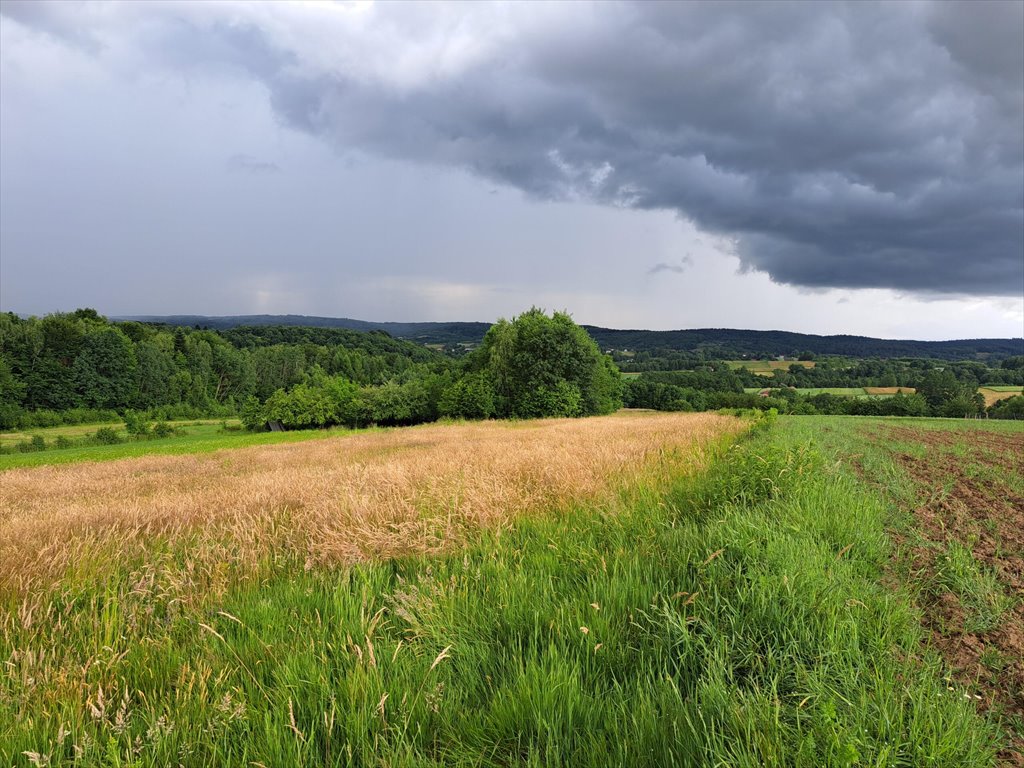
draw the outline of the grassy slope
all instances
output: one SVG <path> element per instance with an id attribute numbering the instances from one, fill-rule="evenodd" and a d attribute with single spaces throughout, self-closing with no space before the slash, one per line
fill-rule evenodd
<path id="1" fill-rule="evenodd" d="M 300 562 L 267 561 L 256 575 L 226 574 L 218 599 L 194 607 L 174 600 L 158 569 L 145 562 L 111 573 L 105 584 L 71 582 L 36 621 L 10 611 L 3 627 L 0 655 L 11 660 L 0 677 L 0 757 L 27 764 L 23 751 L 68 758 L 83 748 L 79 765 L 510 765 L 991 765 L 997 736 L 958 691 L 948 690 L 936 658 L 920 655 L 921 630 L 907 597 L 878 583 L 890 550 L 884 533 L 891 507 L 837 467 L 827 448 L 807 448 L 822 426 L 818 419 L 794 419 L 729 451 L 708 475 L 680 481 L 668 494 L 652 489 L 593 508 L 553 511 L 450 556 L 365 564 L 337 571 L 308 570 Z M 44 672 L 48 664 L 92 657 L 86 690 L 67 688 Z M 152 558 L 187 559 L 187 552 L 167 551 Z"/>

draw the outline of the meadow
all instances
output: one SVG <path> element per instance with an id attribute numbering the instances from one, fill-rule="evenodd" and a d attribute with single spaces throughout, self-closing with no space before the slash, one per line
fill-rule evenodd
<path id="1" fill-rule="evenodd" d="M 172 421 L 167 423 L 176 431 L 172 436 L 134 439 L 125 432 L 123 425 L 107 424 L 65 426 L 31 430 L 23 433 L 6 433 L 0 437 L 3 441 L 0 445 L 13 450 L 18 444 L 37 436 L 46 443 L 45 450 L 22 452 L 7 452 L 0 454 L 0 471 L 13 468 L 95 461 L 105 461 L 150 455 L 175 455 L 205 453 L 240 447 L 311 440 L 348 434 L 352 431 L 340 427 L 321 431 L 275 432 L 246 432 L 241 430 L 238 419 Z M 99 444 L 88 438 L 102 428 L 112 429 L 120 442 L 112 444 Z M 73 441 L 69 448 L 58 447 L 57 439 L 61 435 Z"/>
<path id="2" fill-rule="evenodd" d="M 1022 428 L 1012 423 L 822 417 L 759 418 L 634 412 L 589 419 L 434 425 L 208 452 L 8 469 L 0 475 L 0 748 L 0 763 L 16 765 L 612 765 L 985 766 L 1013 760 L 1021 729 L 1013 638 L 1021 625 L 1013 519 L 1020 521 Z M 981 645 L 977 666 L 956 649 Z"/>

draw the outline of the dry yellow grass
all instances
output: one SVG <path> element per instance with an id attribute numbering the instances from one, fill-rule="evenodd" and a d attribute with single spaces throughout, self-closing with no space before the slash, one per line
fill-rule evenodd
<path id="1" fill-rule="evenodd" d="M 64 577 L 101 578 L 113 558 L 124 564 L 177 554 L 176 571 L 203 572 L 206 585 L 218 568 L 266 562 L 268 558 L 299 557 L 310 565 L 439 550 L 462 541 L 471 531 L 503 525 L 517 516 L 592 498 L 635 482 L 664 479 L 686 467 L 699 467 L 706 447 L 719 438 L 745 428 L 741 420 L 716 415 L 631 413 L 593 419 L 427 426 L 299 443 L 238 449 L 199 456 L 155 456 L 107 462 L 11 470 L 0 474 L 0 589 L 27 595 L 59 583 Z"/>
<path id="2" fill-rule="evenodd" d="M 1009 398 L 1023 394 L 1019 391 L 1002 391 L 986 388 L 979 388 L 979 392 L 983 395 L 986 408 L 990 407 L 996 403 Z"/>

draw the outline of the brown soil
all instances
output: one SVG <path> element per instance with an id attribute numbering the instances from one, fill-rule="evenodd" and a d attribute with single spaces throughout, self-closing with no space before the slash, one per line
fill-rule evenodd
<path id="1" fill-rule="evenodd" d="M 965 630 L 966 611 L 954 593 L 920 592 L 925 626 L 930 631 L 932 645 L 943 655 L 952 670 L 954 679 L 976 697 L 981 711 L 997 710 L 1013 718 L 1024 718 L 1024 496 L 1010 484 L 1011 479 L 1024 477 L 1024 433 L 1010 434 L 984 431 L 938 430 L 889 427 L 875 436 L 876 440 L 924 445 L 923 457 L 897 451 L 895 458 L 921 491 L 921 501 L 914 510 L 918 531 L 928 542 L 912 543 L 898 533 L 895 537 L 907 554 L 911 574 L 924 583 L 935 581 L 938 554 L 953 540 L 969 547 L 978 562 L 994 571 L 1013 603 L 996 628 L 982 633 Z M 1015 733 L 1011 729 L 1012 747 L 999 755 L 1006 765 L 1024 766 L 1024 733 L 1018 727 Z M 989 472 L 977 472 L 979 465 Z"/>

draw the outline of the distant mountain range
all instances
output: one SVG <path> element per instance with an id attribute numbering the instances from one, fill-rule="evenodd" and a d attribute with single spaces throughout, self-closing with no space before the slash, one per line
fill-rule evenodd
<path id="1" fill-rule="evenodd" d="M 634 352 L 703 351 L 711 357 L 729 359 L 793 356 L 806 352 L 822 355 L 889 358 L 908 357 L 924 357 L 950 360 L 1002 358 L 1024 354 L 1024 338 L 970 339 L 943 341 L 894 340 L 847 335 L 824 336 L 789 332 L 728 329 L 702 329 L 663 331 L 610 329 L 593 326 L 584 326 L 603 350 L 629 350 Z M 244 326 L 299 326 L 321 328 L 339 328 L 361 331 L 383 331 L 394 337 L 431 345 L 464 344 L 474 345 L 481 341 L 491 324 L 482 322 L 372 322 L 346 318 L 334 318 L 299 315 L 253 315 L 231 316 L 170 315 L 118 317 L 112 319 L 224 330 Z"/>

